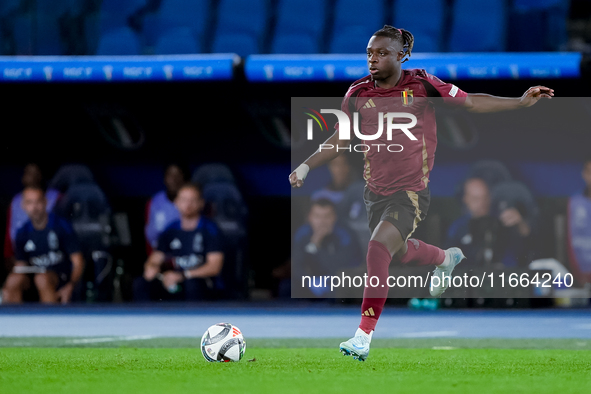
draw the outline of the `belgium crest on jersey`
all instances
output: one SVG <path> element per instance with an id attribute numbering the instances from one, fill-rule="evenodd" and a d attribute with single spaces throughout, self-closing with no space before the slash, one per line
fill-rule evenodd
<path id="1" fill-rule="evenodd" d="M 405 90 L 401 92 L 401 98 L 403 106 L 407 107 L 412 105 L 414 99 L 413 96 L 413 90 L 411 90 L 407 88 L 405 88 Z"/>

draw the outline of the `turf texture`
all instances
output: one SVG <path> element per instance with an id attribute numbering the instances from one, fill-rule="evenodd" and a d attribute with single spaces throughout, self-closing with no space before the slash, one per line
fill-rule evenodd
<path id="1" fill-rule="evenodd" d="M 143 339 L 135 341 L 113 339 L 102 342 L 74 343 L 68 338 L 0 338 L 0 394 L 23 393 L 201 393 L 344 393 L 348 392 L 381 393 L 453 392 L 480 393 L 591 393 L 591 351 L 587 340 L 531 340 L 527 341 L 487 340 L 456 340 L 446 339 L 373 341 L 370 356 L 365 363 L 341 355 L 332 340 L 249 340 L 245 358 L 240 363 L 209 363 L 204 360 L 193 339 Z"/>

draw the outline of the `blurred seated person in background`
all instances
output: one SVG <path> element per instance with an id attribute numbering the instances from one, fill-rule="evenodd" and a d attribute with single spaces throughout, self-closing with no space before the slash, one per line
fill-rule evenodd
<path id="1" fill-rule="evenodd" d="M 39 293 L 40 301 L 44 303 L 69 302 L 75 285 L 81 277 L 84 269 L 84 261 L 77 238 L 70 224 L 52 213 L 47 213 L 47 203 L 43 188 L 39 186 L 27 186 L 22 193 L 22 206 L 30 219 L 17 232 L 15 244 L 15 266 L 7 278 L 3 290 L 3 303 L 21 303 L 23 291 L 30 287 L 30 278 L 29 273 L 33 273 L 33 281 Z"/>
<path id="2" fill-rule="evenodd" d="M 7 269 L 11 270 L 14 263 L 14 251 L 16 235 L 18 230 L 28 219 L 27 214 L 22 207 L 23 193 L 21 192 L 13 197 L 8 212 L 4 248 L 4 255 Z M 32 187 L 41 187 L 43 180 L 41 169 L 37 164 L 31 163 L 26 165 L 23 172 L 22 181 L 23 188 Z M 51 212 L 59 197 L 59 191 L 52 189 L 48 189 L 45 193 L 47 212 Z"/>
<path id="3" fill-rule="evenodd" d="M 144 275 L 134 280 L 134 300 L 142 302 L 154 300 L 199 300 L 212 297 L 219 286 L 217 277 L 221 272 L 224 260 L 224 254 L 222 250 L 222 234 L 214 222 L 201 215 L 204 204 L 201 188 L 196 184 L 185 184 L 178 191 L 175 204 L 180 214 L 180 219 L 170 224 L 158 238 L 156 248 L 149 256 L 144 268 Z"/>
<path id="4" fill-rule="evenodd" d="M 156 245 L 159 235 L 173 222 L 179 219 L 179 214 L 174 202 L 177 194 L 180 188 L 187 180 L 188 172 L 181 164 L 171 163 L 165 169 L 164 178 L 164 182 L 166 189 L 159 192 L 152 197 L 148 202 L 146 206 L 146 217 L 145 234 L 147 245 L 147 250 L 148 256 Z"/>
<path id="5" fill-rule="evenodd" d="M 591 157 L 583 163 L 582 176 L 585 183 L 586 187 L 582 192 L 569 198 L 568 205 L 568 243 L 569 267 L 574 274 L 577 282 L 582 283 L 586 282 L 591 283 Z"/>
<path id="6" fill-rule="evenodd" d="M 366 250 L 371 234 L 367 226 L 367 217 L 363 194 L 365 186 L 365 182 L 361 175 L 354 172 L 351 165 L 350 156 L 343 154 L 338 156 L 327 164 L 332 178 L 331 183 L 327 186 L 314 192 L 311 196 L 311 200 L 328 199 L 334 204 L 339 222 L 355 232 L 358 243 L 362 250 L 362 255 L 366 255 Z"/>
<path id="7" fill-rule="evenodd" d="M 462 200 L 468 212 L 451 224 L 447 235 L 446 248 L 455 245 L 461 245 L 462 250 L 471 265 L 480 266 L 491 264 L 508 267 L 520 265 L 525 267 L 530 261 L 530 249 L 531 227 L 524 215 L 517 207 L 501 202 L 497 208 L 498 214 L 494 213 L 492 196 L 487 183 L 479 178 L 469 178 L 464 184 L 464 191 Z"/>
<path id="8" fill-rule="evenodd" d="M 326 199 L 330 200 L 335 206 L 341 202 L 347 189 L 352 182 L 352 171 L 346 155 L 340 155 L 327 164 L 331 177 L 331 183 L 323 188 L 312 193 L 311 200 Z"/>
<path id="9" fill-rule="evenodd" d="M 337 215 L 335 206 L 329 199 L 321 199 L 313 201 L 308 216 L 308 223 L 303 226 L 296 232 L 293 245 L 291 262 L 296 282 L 304 275 L 311 276 L 338 275 L 345 271 L 364 266 L 364 262 L 355 234 L 347 228 L 337 224 Z M 334 296 L 327 287 L 310 287 L 309 297 Z M 287 291 L 283 289 L 279 293 L 285 296 Z M 284 282 L 283 287 L 289 284 Z"/>

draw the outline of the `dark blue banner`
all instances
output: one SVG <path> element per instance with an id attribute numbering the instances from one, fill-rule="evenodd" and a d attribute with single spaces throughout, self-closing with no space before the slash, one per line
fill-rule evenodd
<path id="1" fill-rule="evenodd" d="M 107 57 L 95 56 L 73 57 L 47 57 L 43 56 L 17 57 L 0 56 L 0 81 L 66 82 L 153 81 L 184 81 L 207 80 L 229 80 L 233 78 L 234 66 L 241 60 L 236 54 L 201 54 L 197 55 L 128 56 L 117 56 Z"/>
<path id="2" fill-rule="evenodd" d="M 581 53 L 547 53 L 421 53 L 413 54 L 409 61 L 403 64 L 403 68 L 416 68 L 423 69 L 445 80 L 486 79 L 535 79 L 558 78 L 576 78 L 580 76 Z M 365 55 L 336 55 L 323 54 L 319 55 L 253 55 L 246 58 L 245 73 L 248 80 L 253 82 L 314 81 L 353 81 L 368 75 Z"/>

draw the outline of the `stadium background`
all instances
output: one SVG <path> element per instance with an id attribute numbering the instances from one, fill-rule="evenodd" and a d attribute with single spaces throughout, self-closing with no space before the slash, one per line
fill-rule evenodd
<path id="1" fill-rule="evenodd" d="M 589 357 L 591 328 L 587 307 L 567 310 L 558 307 L 530 310 L 453 309 L 432 311 L 405 310 L 404 300 L 384 311 L 368 362 L 360 366 L 340 356 L 335 345 L 352 334 L 359 317 L 359 301 L 346 305 L 268 300 L 273 283 L 270 271 L 288 259 L 293 228 L 300 223 L 291 216 L 288 176 L 291 170 L 289 135 L 291 97 L 341 97 L 352 81 L 366 75 L 364 49 L 370 35 L 386 22 L 409 30 L 417 37 L 413 55 L 405 67 L 424 68 L 468 91 L 515 97 L 537 83 L 554 88 L 557 96 L 582 98 L 580 110 L 589 118 L 588 93 L 591 44 L 591 3 L 584 0 L 320 0 L 0 0 L 0 85 L 1 89 L 0 234 L 4 240 L 6 213 L 12 197 L 20 190 L 24 164 L 38 162 L 48 180 L 64 165 L 75 163 L 88 166 L 107 197 L 112 213 L 129 224 L 130 242 L 114 243 L 111 252 L 120 268 L 121 290 L 115 301 L 130 301 L 130 280 L 140 273 L 146 256 L 143 232 L 145 202 L 162 187 L 163 168 L 168 162 L 185 161 L 192 171 L 207 163 L 222 163 L 230 168 L 248 209 L 247 274 L 243 277 L 251 296 L 228 302 L 177 304 L 86 303 L 54 308 L 35 304 L 0 307 L 0 392 L 171 392 L 205 390 L 248 392 L 338 392 L 368 381 L 376 389 L 412 392 L 437 388 L 441 392 L 558 392 L 589 392 Z M 555 216 L 565 215 L 567 197 L 584 188 L 580 175 L 582 161 L 589 158 L 590 134 L 575 128 L 536 124 L 521 135 L 494 128 L 495 116 L 481 118 L 488 128 L 470 130 L 452 144 L 441 134 L 432 186 L 433 202 L 430 217 L 440 217 L 437 225 L 427 222 L 418 235 L 437 244 L 450 221 L 461 212 L 457 189 L 472 163 L 480 159 L 500 159 L 533 193 L 545 218 L 540 225 L 542 253 L 564 261 L 565 245 L 556 237 Z M 200 359 L 197 337 L 211 324 L 228 320 L 241 328 L 248 342 L 247 358 L 256 362 L 213 366 Z M 327 169 L 312 172 L 307 184 L 318 188 L 329 181 Z M 0 283 L 7 271 L 0 265 Z"/>
<path id="2" fill-rule="evenodd" d="M 411 1 L 377 1 L 331 0 L 316 2 L 277 1 L 139 0 L 112 1 L 80 0 L 4 0 L 0 8 L 3 94 L 3 153 L 0 159 L 1 180 L 0 215 L 5 215 L 12 196 L 19 191 L 22 168 L 28 162 L 39 162 L 48 179 L 64 164 L 77 163 L 89 166 L 114 211 L 127 214 L 132 243 L 114 251 L 128 279 L 139 274 L 145 257 L 143 230 L 145 201 L 162 187 L 162 168 L 167 162 L 183 160 L 194 170 L 204 163 L 220 162 L 231 168 L 249 211 L 248 236 L 249 288 L 271 289 L 271 269 L 288 259 L 291 233 L 289 210 L 290 187 L 285 179 L 291 168 L 288 137 L 290 97 L 341 97 L 352 80 L 364 75 L 363 49 L 367 36 L 387 22 L 410 30 L 417 38 L 412 58 L 404 67 L 423 67 L 469 91 L 516 97 L 533 84 L 551 86 L 559 97 L 586 97 L 588 43 L 591 8 L 586 1 L 462 1 L 426 1 L 423 12 Z M 543 254 L 563 258 L 563 251 L 554 238 L 553 216 L 566 213 L 566 197 L 582 189 L 579 166 L 588 155 L 588 136 L 567 127 L 555 132 L 504 135 L 502 130 L 472 130 L 461 142 L 439 144 L 435 177 L 431 187 L 434 199 L 431 215 L 439 213 L 444 220 L 437 232 L 422 235 L 437 243 L 446 225 L 460 212 L 456 189 L 472 163 L 481 158 L 501 159 L 516 177 L 531 189 L 545 214 Z M 189 66 L 213 66 L 214 73 L 197 76 L 177 73 L 169 80 L 153 70 L 186 61 Z M 507 62 L 516 54 L 519 73 L 508 79 Z M 320 186 L 328 181 L 328 171 L 320 171 L 310 181 Z M 112 125 L 114 119 L 122 122 L 127 132 L 123 138 Z M 333 75 L 317 72 L 328 64 L 337 64 Z M 120 71 L 127 65 L 140 67 L 139 75 Z M 103 68 L 104 62 L 116 64 L 110 79 Z M 281 53 L 303 53 L 305 57 L 285 58 Z M 219 61 L 214 52 L 235 53 Z M 268 73 L 269 63 L 282 72 Z M 131 298 L 123 282 L 123 299 Z M 116 58 L 121 55 L 142 55 L 138 58 Z M 189 58 L 175 57 L 174 53 L 189 54 Z M 460 68 L 454 76 L 450 64 Z M 12 56 L 63 56 L 29 58 Z M 558 136 L 565 143 L 557 149 Z M 48 75 L 44 65 L 54 66 Z"/>

